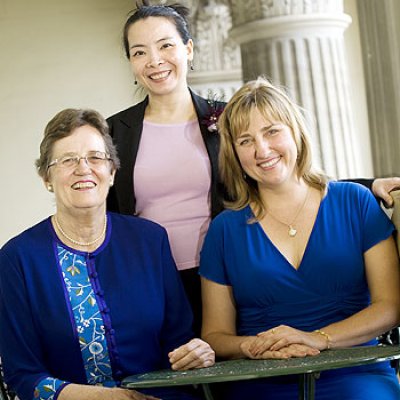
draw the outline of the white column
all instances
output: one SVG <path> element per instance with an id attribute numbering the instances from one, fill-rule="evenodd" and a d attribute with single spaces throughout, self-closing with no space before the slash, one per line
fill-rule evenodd
<path id="1" fill-rule="evenodd" d="M 275 83 L 283 85 L 296 100 L 307 111 L 313 134 L 315 160 L 329 175 L 339 178 L 357 176 L 358 169 L 346 64 L 343 33 L 351 22 L 351 18 L 343 13 L 343 2 L 339 0 L 312 1 L 308 0 L 250 0 L 244 7 L 242 2 L 233 0 L 231 6 L 233 21 L 231 36 L 241 47 L 242 68 L 244 81 L 254 79 L 261 74 L 269 78 Z"/>

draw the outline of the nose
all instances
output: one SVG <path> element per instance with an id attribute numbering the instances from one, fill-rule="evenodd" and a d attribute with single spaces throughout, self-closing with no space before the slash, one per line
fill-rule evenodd
<path id="1" fill-rule="evenodd" d="M 163 60 L 159 51 L 157 50 L 153 50 L 149 52 L 149 57 L 147 65 L 149 67 L 157 67 L 163 63 Z"/>
<path id="2" fill-rule="evenodd" d="M 76 167 L 75 171 L 85 171 L 89 169 L 90 169 L 88 161 L 86 156 L 79 158 Z M 82 159 L 85 162 L 81 163 Z"/>
<path id="3" fill-rule="evenodd" d="M 255 157 L 256 159 L 260 159 L 265 158 L 268 154 L 270 149 L 268 141 L 258 138 L 255 141 Z"/>

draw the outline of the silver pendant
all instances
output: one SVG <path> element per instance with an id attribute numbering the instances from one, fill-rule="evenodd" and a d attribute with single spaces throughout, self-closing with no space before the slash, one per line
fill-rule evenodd
<path id="1" fill-rule="evenodd" d="M 288 233 L 290 237 L 295 237 L 297 233 L 297 230 L 291 226 L 289 226 L 289 228 Z"/>

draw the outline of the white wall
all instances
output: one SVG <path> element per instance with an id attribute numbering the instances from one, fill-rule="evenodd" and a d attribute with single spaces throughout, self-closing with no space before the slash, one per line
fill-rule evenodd
<path id="1" fill-rule="evenodd" d="M 52 195 L 46 191 L 34 169 L 34 162 L 39 154 L 39 146 L 45 125 L 56 112 L 68 107 L 90 107 L 98 110 L 107 116 L 134 103 L 133 83 L 128 62 L 124 58 L 120 39 L 123 23 L 134 2 L 130 0 L 33 0 L 0 0 L 0 159 L 1 180 L 0 209 L 0 246 L 11 237 L 54 212 Z"/>

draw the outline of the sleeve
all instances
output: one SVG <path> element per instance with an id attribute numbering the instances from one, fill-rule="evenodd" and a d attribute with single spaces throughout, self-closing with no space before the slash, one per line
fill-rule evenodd
<path id="1" fill-rule="evenodd" d="M 378 204 L 370 191 L 360 188 L 360 205 L 362 237 L 362 246 L 363 252 L 365 252 L 380 242 L 385 240 L 393 234 L 394 230 L 394 226 L 388 217 Z"/>
<path id="2" fill-rule="evenodd" d="M 193 318 L 191 308 L 188 300 L 176 266 L 172 256 L 168 239 L 165 230 L 161 244 L 162 248 L 163 277 L 165 304 L 165 311 L 164 321 L 161 334 L 161 341 L 163 352 L 165 359 L 165 368 L 169 368 L 168 353 L 178 347 L 190 341 L 193 337 L 192 326 Z"/>
<path id="3" fill-rule="evenodd" d="M 223 213 L 211 222 L 210 227 L 206 235 L 200 255 L 200 267 L 199 272 L 202 277 L 223 285 L 231 285 L 226 269 L 224 250 L 224 226 L 222 217 Z"/>
<path id="4" fill-rule="evenodd" d="M 374 179 L 371 179 L 360 178 L 356 179 L 344 179 L 339 181 L 342 182 L 348 182 L 357 183 L 365 187 L 366 188 L 373 194 L 372 189 L 372 185 L 374 181 Z M 373 195 L 376 201 L 379 203 L 381 199 L 380 198 Z"/>
<path id="5" fill-rule="evenodd" d="M 35 330 L 34 317 L 31 312 L 22 272 L 16 264 L 17 257 L 12 257 L 4 250 L 0 250 L 0 352 L 4 370 L 5 382 L 17 393 L 19 400 L 31 400 L 35 398 L 52 399 L 57 399 L 60 390 L 68 383 L 52 377 L 45 367 L 44 362 L 44 357 L 41 350 L 40 336 Z"/>
<path id="6" fill-rule="evenodd" d="M 120 212 L 119 207 L 116 190 L 114 185 L 110 187 L 108 195 L 106 200 L 107 210 L 110 211 L 119 213 Z M 107 121 L 109 128 L 109 133 L 113 140 L 114 142 L 114 135 L 113 118 L 111 117 L 107 119 Z"/>

